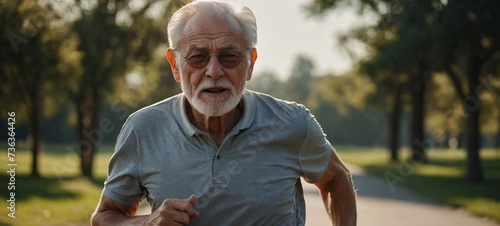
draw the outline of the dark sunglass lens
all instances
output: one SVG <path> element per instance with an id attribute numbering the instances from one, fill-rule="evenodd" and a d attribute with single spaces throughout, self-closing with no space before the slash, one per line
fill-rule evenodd
<path id="1" fill-rule="evenodd" d="M 242 53 L 237 51 L 223 51 L 218 54 L 217 53 L 217 58 L 220 64 L 224 67 L 228 68 L 232 68 L 238 66 L 242 61 Z M 188 53 L 185 59 L 190 66 L 194 68 L 202 68 L 206 66 L 210 60 L 211 56 L 208 52 L 204 52 L 194 51 L 189 53 Z"/>
<path id="2" fill-rule="evenodd" d="M 206 54 L 196 54 L 189 56 L 187 59 L 187 63 L 191 66 L 196 68 L 200 68 L 205 66 L 208 61 L 210 56 Z"/>
<path id="3" fill-rule="evenodd" d="M 236 51 L 225 51 L 227 52 L 222 52 L 220 53 L 218 58 L 219 58 L 221 64 L 225 67 L 230 68 L 235 67 L 239 64 L 241 63 L 242 59 L 241 53 L 240 53 Z"/>

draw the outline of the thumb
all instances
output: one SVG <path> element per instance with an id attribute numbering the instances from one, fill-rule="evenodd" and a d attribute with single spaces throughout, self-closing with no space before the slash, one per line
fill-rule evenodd
<path id="1" fill-rule="evenodd" d="M 196 199 L 197 199 L 195 195 L 194 194 L 192 195 L 188 198 L 188 202 L 190 202 L 194 207 L 196 204 Z"/>

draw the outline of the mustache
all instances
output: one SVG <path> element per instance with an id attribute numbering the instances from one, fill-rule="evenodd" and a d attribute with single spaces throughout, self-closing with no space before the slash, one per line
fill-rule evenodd
<path id="1" fill-rule="evenodd" d="M 215 88 L 220 89 L 228 89 L 232 93 L 236 92 L 234 87 L 229 80 L 225 79 L 220 79 L 215 81 L 211 80 L 206 80 L 202 81 L 200 84 L 199 83 L 196 89 L 196 95 L 197 95 L 203 91 L 203 90 Z"/>

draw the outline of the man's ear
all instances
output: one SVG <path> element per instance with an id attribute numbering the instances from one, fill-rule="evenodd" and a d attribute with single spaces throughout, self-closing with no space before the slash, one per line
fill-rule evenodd
<path id="1" fill-rule="evenodd" d="M 171 67 L 171 68 L 175 81 L 180 82 L 181 80 L 180 76 L 179 69 L 177 66 L 175 54 L 173 49 L 169 48 L 168 48 L 166 52 L 166 57 Z"/>
<path id="2" fill-rule="evenodd" d="M 250 53 L 251 53 L 251 59 L 249 71 L 246 79 L 248 81 L 252 78 L 253 72 L 253 68 L 257 58 L 257 52 L 256 48 L 253 48 Z"/>

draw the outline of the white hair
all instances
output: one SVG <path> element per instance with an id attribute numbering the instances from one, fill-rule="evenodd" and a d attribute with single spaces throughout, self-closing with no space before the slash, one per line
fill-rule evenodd
<path id="1" fill-rule="evenodd" d="M 247 43 L 247 48 L 251 49 L 254 48 L 257 42 L 257 30 L 255 17 L 252 11 L 246 7 L 240 7 L 236 8 L 232 5 L 228 3 L 212 1 L 195 1 L 184 6 L 173 14 L 170 20 L 167 28 L 168 38 L 170 48 L 178 48 L 178 44 L 182 37 L 183 28 L 191 17 L 195 14 L 200 13 L 206 13 L 215 15 L 228 21 L 233 27 L 238 27 Z"/>

